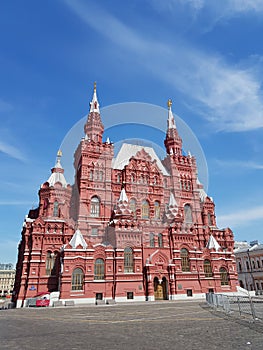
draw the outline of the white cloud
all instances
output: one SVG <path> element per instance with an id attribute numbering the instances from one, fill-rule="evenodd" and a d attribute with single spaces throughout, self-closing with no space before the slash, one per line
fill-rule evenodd
<path id="1" fill-rule="evenodd" d="M 220 227 L 227 227 L 225 226 L 233 227 L 237 227 L 241 226 L 245 224 L 247 225 L 251 222 L 253 222 L 256 220 L 261 220 L 263 223 L 263 206 L 257 206 L 255 207 L 246 209 L 238 211 L 223 215 L 218 215 L 217 217 L 217 221 Z"/>
<path id="2" fill-rule="evenodd" d="M 262 0 L 220 0 L 222 1 L 214 0 L 165 0 L 167 1 L 159 0 L 150 0 L 148 1 L 157 11 L 177 11 L 179 5 L 180 7 L 189 10 L 189 9 L 195 12 L 198 11 L 206 11 L 206 15 L 211 14 L 209 15 L 215 17 L 218 19 L 230 18 L 238 14 L 259 13 L 263 12 L 263 4 Z"/>
<path id="3" fill-rule="evenodd" d="M 2 141 L 0 141 L 0 152 L 1 152 L 13 158 L 21 161 L 24 162 L 26 161 L 26 156 L 18 149 L 17 148 Z"/>
<path id="4" fill-rule="evenodd" d="M 263 170 L 263 164 L 255 163 L 257 162 L 247 161 L 228 160 L 216 160 L 217 165 L 221 166 L 224 168 L 228 167 L 235 168 L 241 168 L 251 170 Z"/>
<path id="5" fill-rule="evenodd" d="M 251 11 L 254 12 L 263 12 L 263 4 L 262 0 L 225 0 L 225 5 L 226 9 L 224 13 L 229 13 L 228 16 L 231 16 L 232 14 L 239 13 L 246 13 Z M 211 2 L 214 3 L 219 3 L 215 0 Z M 221 3 L 221 8 L 225 7 L 224 6 L 223 7 Z M 206 2 L 209 3 L 209 1 Z"/>
<path id="6" fill-rule="evenodd" d="M 251 130 L 263 127 L 263 107 L 261 85 L 262 81 L 258 73 L 262 64 L 260 56 L 255 63 L 247 62 L 248 68 L 228 65 L 220 55 L 208 54 L 194 48 L 174 37 L 172 46 L 169 40 L 160 42 L 155 39 L 147 37 L 144 33 L 140 33 L 139 28 L 132 29 L 110 14 L 90 3 L 75 0 L 74 2 L 67 0 L 67 4 L 85 23 L 108 39 L 127 55 L 127 60 L 134 60 L 145 70 L 149 71 L 160 79 L 168 83 L 185 95 L 187 99 L 191 99 L 191 103 L 195 111 L 211 122 L 216 130 L 233 131 L 242 131 Z"/>

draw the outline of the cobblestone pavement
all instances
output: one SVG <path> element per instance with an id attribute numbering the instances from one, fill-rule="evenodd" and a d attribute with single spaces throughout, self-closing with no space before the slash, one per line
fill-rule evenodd
<path id="1" fill-rule="evenodd" d="M 127 350 L 157 349 L 162 350 L 168 349 L 179 350 L 212 350 L 216 349 L 233 350 L 253 349 L 258 350 L 263 349 L 263 324 L 253 324 L 248 320 L 244 321 L 228 317 L 221 313 L 212 311 L 204 302 L 188 301 L 166 301 L 162 302 L 152 302 L 125 304 L 53 308 L 33 308 L 4 310 L 0 310 L 0 349 L 38 350 L 49 349 L 65 350 L 69 349 L 108 350 L 118 349 Z"/>

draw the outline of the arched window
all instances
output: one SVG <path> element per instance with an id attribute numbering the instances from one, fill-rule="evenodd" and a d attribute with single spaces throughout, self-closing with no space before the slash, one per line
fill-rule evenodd
<path id="1" fill-rule="evenodd" d="M 52 275 L 56 275 L 57 269 L 56 263 L 57 257 L 57 252 L 51 253 L 53 252 L 49 251 L 47 252 L 46 261 L 46 275 L 50 276 Z"/>
<path id="2" fill-rule="evenodd" d="M 204 269 L 205 277 L 211 277 L 213 276 L 211 264 L 210 260 L 206 259 L 205 261 L 204 259 Z"/>
<path id="3" fill-rule="evenodd" d="M 145 199 L 142 203 L 142 219 L 148 219 L 149 217 L 149 202 L 146 200 Z"/>
<path id="4" fill-rule="evenodd" d="M 154 247 L 155 246 L 154 237 L 154 233 L 150 233 L 150 247 Z"/>
<path id="5" fill-rule="evenodd" d="M 98 259 L 96 259 L 94 266 L 94 279 L 97 280 L 104 280 L 105 276 L 104 260 L 100 258 Z"/>
<path id="6" fill-rule="evenodd" d="M 131 199 L 130 202 L 130 209 L 133 214 L 134 218 L 136 218 L 136 200 L 135 199 Z"/>
<path id="7" fill-rule="evenodd" d="M 124 271 L 125 273 L 129 273 L 134 271 L 133 251 L 132 249 L 133 248 L 127 247 L 124 250 Z"/>
<path id="8" fill-rule="evenodd" d="M 184 248 L 182 248 L 180 252 L 181 262 L 182 271 L 185 272 L 189 272 L 190 270 L 190 263 L 188 250 Z"/>
<path id="9" fill-rule="evenodd" d="M 250 269 L 249 263 L 250 262 L 246 261 L 246 268 L 248 272 Z"/>
<path id="10" fill-rule="evenodd" d="M 55 201 L 54 204 L 53 211 L 53 215 L 54 217 L 58 217 L 59 211 L 59 206 L 57 201 Z"/>
<path id="11" fill-rule="evenodd" d="M 75 269 L 74 270 L 72 276 L 72 284 L 71 289 L 74 290 L 83 290 L 83 286 L 84 274 L 82 270 L 83 269 L 77 268 Z"/>
<path id="12" fill-rule="evenodd" d="M 118 172 L 117 177 L 117 183 L 120 183 L 121 181 L 121 176 Z"/>
<path id="13" fill-rule="evenodd" d="M 193 219 L 192 221 L 192 210 L 190 205 L 188 204 L 187 203 L 184 207 L 184 211 L 185 221 L 187 223 L 192 223 Z"/>
<path id="14" fill-rule="evenodd" d="M 100 215 L 100 202 L 99 198 L 95 196 L 96 197 L 92 197 L 91 202 L 90 213 L 92 217 L 99 217 Z"/>
<path id="15" fill-rule="evenodd" d="M 227 285 L 229 284 L 228 279 L 228 274 L 227 270 L 223 267 L 220 268 L 220 273 L 221 285 Z"/>
<path id="16" fill-rule="evenodd" d="M 160 219 L 160 203 L 157 201 L 155 201 L 154 204 L 154 218 L 156 219 Z"/>
<path id="17" fill-rule="evenodd" d="M 158 245 L 160 248 L 163 247 L 163 236 L 160 232 L 158 235 Z"/>
<path id="18" fill-rule="evenodd" d="M 92 181 L 93 181 L 94 173 L 94 171 L 92 170 L 90 170 L 89 175 L 89 180 Z"/>

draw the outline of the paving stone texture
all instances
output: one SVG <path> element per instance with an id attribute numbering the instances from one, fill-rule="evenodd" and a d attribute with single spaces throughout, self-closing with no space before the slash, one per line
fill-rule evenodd
<path id="1" fill-rule="evenodd" d="M 0 349 L 25 350 L 40 350 L 49 349 L 65 350 L 69 349 L 108 350 L 142 350 L 146 349 L 153 350 L 212 350 L 216 349 L 233 350 L 253 349 L 258 350 L 263 349 L 263 323 L 259 322 L 254 323 L 249 319 L 243 319 L 227 316 L 220 312 L 216 312 L 206 306 L 205 302 L 187 301 L 165 301 L 163 302 L 149 302 L 108 305 L 97 305 L 50 308 L 31 308 L 4 310 L 0 310 Z"/>

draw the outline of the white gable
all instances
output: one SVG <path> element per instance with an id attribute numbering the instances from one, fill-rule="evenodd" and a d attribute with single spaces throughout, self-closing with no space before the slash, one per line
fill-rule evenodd
<path id="1" fill-rule="evenodd" d="M 120 151 L 118 152 L 117 157 L 113 159 L 113 161 L 112 165 L 113 169 L 122 169 L 129 163 L 129 159 L 137 154 L 137 152 L 141 151 L 142 149 L 146 150 L 144 151 L 149 154 L 152 160 L 152 161 L 156 160 L 156 163 L 159 169 L 162 173 L 164 175 L 169 176 L 169 174 L 158 157 L 153 148 L 144 146 L 129 144 L 124 143 L 121 147 Z"/>
<path id="2" fill-rule="evenodd" d="M 69 243 L 69 245 L 71 245 L 73 249 L 75 249 L 80 245 L 85 249 L 87 248 L 87 244 L 81 233 L 79 229 L 77 229 L 74 234 Z"/>

